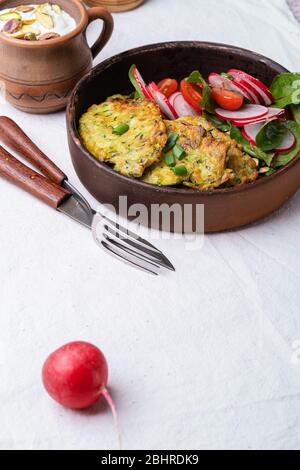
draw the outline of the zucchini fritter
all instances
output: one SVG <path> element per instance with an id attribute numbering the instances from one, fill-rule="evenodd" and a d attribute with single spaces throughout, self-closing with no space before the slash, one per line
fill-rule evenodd
<path id="1" fill-rule="evenodd" d="M 243 153 L 242 148 L 237 142 L 228 135 L 214 128 L 211 132 L 212 135 L 216 140 L 229 143 L 230 144 L 227 153 L 227 168 L 232 170 L 230 178 L 228 184 L 231 186 L 248 183 L 255 181 L 258 177 L 258 164 L 256 160 L 247 154 Z"/>
<path id="2" fill-rule="evenodd" d="M 179 136 L 177 143 L 183 147 L 186 153 L 185 158 L 177 163 L 186 167 L 187 173 L 183 175 L 176 175 L 171 167 L 166 164 L 163 155 L 161 161 L 151 166 L 145 173 L 142 179 L 146 182 L 157 185 L 164 186 L 169 186 L 183 184 L 192 188 L 205 190 L 219 187 L 224 184 L 229 186 L 254 181 L 258 176 L 256 161 L 252 158 L 242 152 L 241 148 L 235 140 L 231 139 L 229 135 L 218 130 L 203 117 L 186 117 L 171 121 L 165 121 L 167 132 L 176 132 Z"/>
<path id="3" fill-rule="evenodd" d="M 159 161 L 167 139 L 166 128 L 159 109 L 153 102 L 144 100 L 135 100 L 117 95 L 109 98 L 104 102 L 98 105 L 93 105 L 80 119 L 79 132 L 85 146 L 99 160 L 112 164 L 114 169 L 124 175 L 137 178 L 142 176 L 145 169 L 154 163 Z M 114 134 L 113 129 L 120 124 L 125 124 L 129 125 L 129 130 L 122 135 Z"/>
<path id="4" fill-rule="evenodd" d="M 177 143 L 182 146 L 187 155 L 179 162 L 186 167 L 187 171 L 186 175 L 175 175 L 173 169 L 166 164 L 163 157 L 161 162 L 150 167 L 144 175 L 143 180 L 149 183 L 165 186 L 180 184 L 185 184 L 192 187 L 202 189 L 207 189 L 217 187 L 229 180 L 232 173 L 230 170 L 226 170 L 226 160 L 230 142 L 215 139 L 210 132 L 215 129 L 205 118 L 199 117 L 185 117 L 172 121 L 165 121 L 168 132 L 176 132 L 179 136 Z"/>

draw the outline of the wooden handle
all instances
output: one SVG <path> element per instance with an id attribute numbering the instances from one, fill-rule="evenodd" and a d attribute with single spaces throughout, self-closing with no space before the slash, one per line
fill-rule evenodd
<path id="1" fill-rule="evenodd" d="M 100 7 L 89 8 L 87 12 L 89 18 L 88 25 L 93 21 L 98 19 L 102 19 L 104 23 L 103 28 L 98 38 L 91 48 L 93 59 L 97 56 L 107 43 L 111 37 L 114 27 L 114 21 L 112 16 L 109 11 L 104 8 Z"/>
<path id="2" fill-rule="evenodd" d="M 16 159 L 2 147 L 0 145 L 0 175 L 1 175 L 19 187 L 30 193 L 53 208 L 57 209 L 64 199 L 71 195 L 68 191 L 37 173 Z"/>
<path id="3" fill-rule="evenodd" d="M 13 120 L 5 116 L 0 116 L 0 140 L 2 142 L 25 158 L 38 169 L 47 177 L 56 183 L 60 185 L 67 177 L 33 142 Z"/>

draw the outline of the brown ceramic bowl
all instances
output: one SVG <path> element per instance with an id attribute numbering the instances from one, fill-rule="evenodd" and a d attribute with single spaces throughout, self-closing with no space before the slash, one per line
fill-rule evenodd
<path id="1" fill-rule="evenodd" d="M 232 68 L 239 68 L 257 77 L 269 86 L 275 75 L 287 71 L 283 67 L 269 59 L 250 51 L 231 46 L 200 42 L 174 42 L 170 43 L 150 45 L 131 50 L 111 58 L 96 67 L 80 81 L 74 90 L 70 99 L 67 112 L 67 125 L 70 151 L 75 169 L 81 181 L 89 191 L 98 201 L 111 204 L 118 210 L 119 204 L 119 196 L 127 196 L 129 205 L 140 203 L 146 205 L 150 213 L 152 204 L 181 204 L 192 204 L 194 223 L 197 204 L 205 204 L 205 232 L 218 232 L 249 224 L 270 214 L 279 208 L 296 193 L 300 185 L 300 160 L 299 156 L 273 175 L 259 180 L 253 183 L 228 189 L 218 189 L 210 191 L 201 191 L 179 188 L 153 186 L 121 175 L 112 170 L 108 165 L 99 161 L 90 154 L 81 143 L 77 127 L 80 116 L 94 103 L 99 103 L 114 93 L 129 93 L 131 88 L 128 78 L 128 69 L 135 62 L 147 81 L 158 81 L 168 75 L 180 79 L 193 70 L 200 69 L 205 76 L 212 72 L 222 72 Z"/>

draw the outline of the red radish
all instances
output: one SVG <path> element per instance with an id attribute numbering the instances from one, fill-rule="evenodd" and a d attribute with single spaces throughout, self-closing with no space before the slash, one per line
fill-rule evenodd
<path id="1" fill-rule="evenodd" d="M 209 83 L 212 88 L 225 88 L 225 89 L 239 94 L 243 96 L 252 102 L 252 98 L 249 92 L 242 87 L 237 83 L 221 75 L 215 73 L 211 73 L 208 78 Z"/>
<path id="2" fill-rule="evenodd" d="M 173 104 L 174 102 L 174 108 L 179 117 L 194 116 L 198 116 L 199 114 L 185 99 L 182 93 L 179 93 L 174 99 Z"/>
<path id="3" fill-rule="evenodd" d="M 217 116 L 223 119 L 234 121 L 246 121 L 258 119 L 264 117 L 268 113 L 268 109 L 266 107 L 258 105 L 244 105 L 240 110 L 236 111 L 228 111 L 221 108 L 215 108 L 215 112 Z"/>
<path id="4" fill-rule="evenodd" d="M 117 413 L 114 403 L 107 389 L 108 371 L 107 362 L 102 352 L 95 346 L 89 343 L 80 341 L 76 341 L 67 344 L 56 350 L 48 357 L 43 366 L 42 373 L 42 380 L 45 388 L 51 397 L 56 401 L 67 408 L 78 409 L 82 409 L 87 408 L 94 404 L 102 396 L 104 397 L 111 409 L 115 422 L 118 433 L 119 442 L 120 444 L 120 437 Z"/>
<path id="5" fill-rule="evenodd" d="M 146 84 L 137 68 L 135 67 L 133 71 L 134 75 L 135 78 L 145 98 L 150 100 L 152 99 L 150 94 L 147 88 Z"/>
<path id="6" fill-rule="evenodd" d="M 294 147 L 296 143 L 296 139 L 293 133 L 292 132 L 288 130 L 281 144 L 278 148 L 275 149 L 275 152 L 280 153 L 284 153 L 290 151 Z"/>
<path id="7" fill-rule="evenodd" d="M 234 78 L 243 80 L 247 85 L 247 86 L 252 87 L 255 91 L 258 97 L 263 100 L 263 105 L 264 103 L 267 107 L 273 103 L 273 97 L 271 92 L 268 87 L 261 82 L 261 81 L 254 77 L 240 70 L 234 69 L 228 70 L 228 74 L 232 75 Z"/>
<path id="8" fill-rule="evenodd" d="M 176 97 L 182 94 L 180 92 L 176 92 L 174 93 L 169 97 L 169 101 L 172 106 L 174 107 L 174 102 Z"/>
<path id="9" fill-rule="evenodd" d="M 262 128 L 265 124 L 266 123 L 258 123 L 256 124 L 252 124 L 246 125 L 242 131 L 243 136 L 253 145 L 256 145 L 256 138 L 258 134 Z M 288 129 L 281 144 L 278 148 L 274 149 L 274 152 L 278 153 L 282 153 L 286 152 L 290 150 L 294 147 L 296 141 L 295 137 L 292 132 L 291 133 Z"/>
<path id="10" fill-rule="evenodd" d="M 153 82 L 151 82 L 148 86 L 151 93 L 155 101 L 158 105 L 162 113 L 168 117 L 168 118 L 173 120 L 178 118 L 178 116 L 174 108 L 171 104 L 169 100 L 163 94 L 159 89 L 157 85 Z"/>
<path id="11" fill-rule="evenodd" d="M 249 124 L 263 122 L 267 121 L 284 114 L 285 110 L 284 109 L 276 108 L 269 108 L 267 114 L 261 118 L 255 119 L 250 119 L 246 121 L 244 120 L 235 120 L 233 121 L 235 125 L 240 126 L 246 125 Z"/>
<path id="12" fill-rule="evenodd" d="M 259 132 L 265 124 L 266 123 L 257 123 L 255 124 L 249 124 L 244 127 L 242 131 L 243 136 L 253 145 L 256 145 L 256 138 Z"/>
<path id="13" fill-rule="evenodd" d="M 238 76 L 233 76 L 233 79 L 234 83 L 239 84 L 242 88 L 248 92 L 251 97 L 251 102 L 255 104 L 258 104 L 265 105 L 265 101 L 262 98 L 257 92 L 252 85 L 247 82 L 241 77 L 237 75 Z"/>

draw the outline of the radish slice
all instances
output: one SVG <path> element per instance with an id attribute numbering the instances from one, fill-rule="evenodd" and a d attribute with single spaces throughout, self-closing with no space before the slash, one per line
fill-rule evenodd
<path id="1" fill-rule="evenodd" d="M 241 126 L 254 123 L 265 122 L 265 121 L 273 119 L 285 113 L 285 109 L 275 108 L 269 108 L 267 114 L 261 118 L 255 119 L 250 119 L 246 121 L 244 120 L 234 120 L 234 124 L 238 126 L 238 127 Z"/>
<path id="2" fill-rule="evenodd" d="M 171 104 L 167 97 L 162 93 L 154 82 L 151 82 L 148 86 L 148 88 L 152 95 L 155 101 L 159 107 L 162 113 L 168 117 L 170 119 L 176 119 L 179 117 L 173 106 Z"/>
<path id="3" fill-rule="evenodd" d="M 251 98 L 251 102 L 254 104 L 258 104 L 265 105 L 265 103 L 263 99 L 261 98 L 253 87 L 240 77 L 238 76 L 233 76 L 233 80 L 235 84 L 239 84 L 242 88 L 248 92 Z"/>
<path id="4" fill-rule="evenodd" d="M 200 114 L 191 106 L 187 102 L 184 98 L 183 94 L 182 93 L 178 93 L 178 94 L 174 99 L 174 106 L 175 110 L 179 117 L 194 116 L 196 116 Z"/>
<path id="5" fill-rule="evenodd" d="M 249 101 L 253 102 L 253 100 L 250 94 L 250 93 L 237 83 L 234 83 L 234 81 L 215 73 L 211 73 L 208 79 L 209 83 L 212 88 L 222 88 L 239 94 L 243 96 L 249 100 Z"/>
<path id="6" fill-rule="evenodd" d="M 236 78 L 240 77 L 242 79 L 250 86 L 254 89 L 258 96 L 262 99 L 264 104 L 267 106 L 271 105 L 273 101 L 273 97 L 271 92 L 268 87 L 264 85 L 261 81 L 254 77 L 240 70 L 235 69 L 231 69 L 231 70 L 227 72 L 232 75 Z"/>
<path id="7" fill-rule="evenodd" d="M 287 133 L 284 138 L 281 144 L 278 148 L 275 149 L 275 152 L 279 153 L 283 153 L 288 151 L 292 149 L 295 145 L 296 143 L 296 139 L 294 135 L 291 131 L 287 131 Z"/>
<path id="8" fill-rule="evenodd" d="M 256 145 L 256 138 L 258 134 L 262 128 L 265 124 L 266 123 L 258 123 L 254 124 L 249 124 L 244 127 L 242 131 L 243 136 L 253 145 Z"/>
<path id="9" fill-rule="evenodd" d="M 244 105 L 240 110 L 236 111 L 231 111 L 225 110 L 221 108 L 215 108 L 215 112 L 217 116 L 227 120 L 236 121 L 246 121 L 258 119 L 263 117 L 268 114 L 268 108 L 258 105 Z"/>
<path id="10" fill-rule="evenodd" d="M 147 95 L 149 100 L 154 101 L 154 97 L 149 87 L 149 85 L 145 87 L 145 92 Z"/>
<path id="11" fill-rule="evenodd" d="M 256 138 L 258 134 L 262 128 L 265 124 L 266 123 L 258 123 L 254 124 L 246 125 L 242 131 L 243 136 L 253 145 L 256 145 Z M 293 134 L 293 133 L 288 130 L 287 131 L 281 144 L 278 148 L 274 149 L 274 152 L 279 153 L 283 153 L 288 151 L 292 149 L 295 145 L 296 140 L 294 135 Z"/>
<path id="12" fill-rule="evenodd" d="M 176 92 L 174 93 L 169 97 L 169 101 L 172 106 L 174 107 L 174 102 L 177 96 L 181 95 L 181 93 L 180 92 Z"/>
<path id="13" fill-rule="evenodd" d="M 140 88 L 142 92 L 142 93 L 146 99 L 152 99 L 147 89 L 146 84 L 140 73 L 136 67 L 135 67 L 133 71 L 134 76 L 138 85 Z"/>

